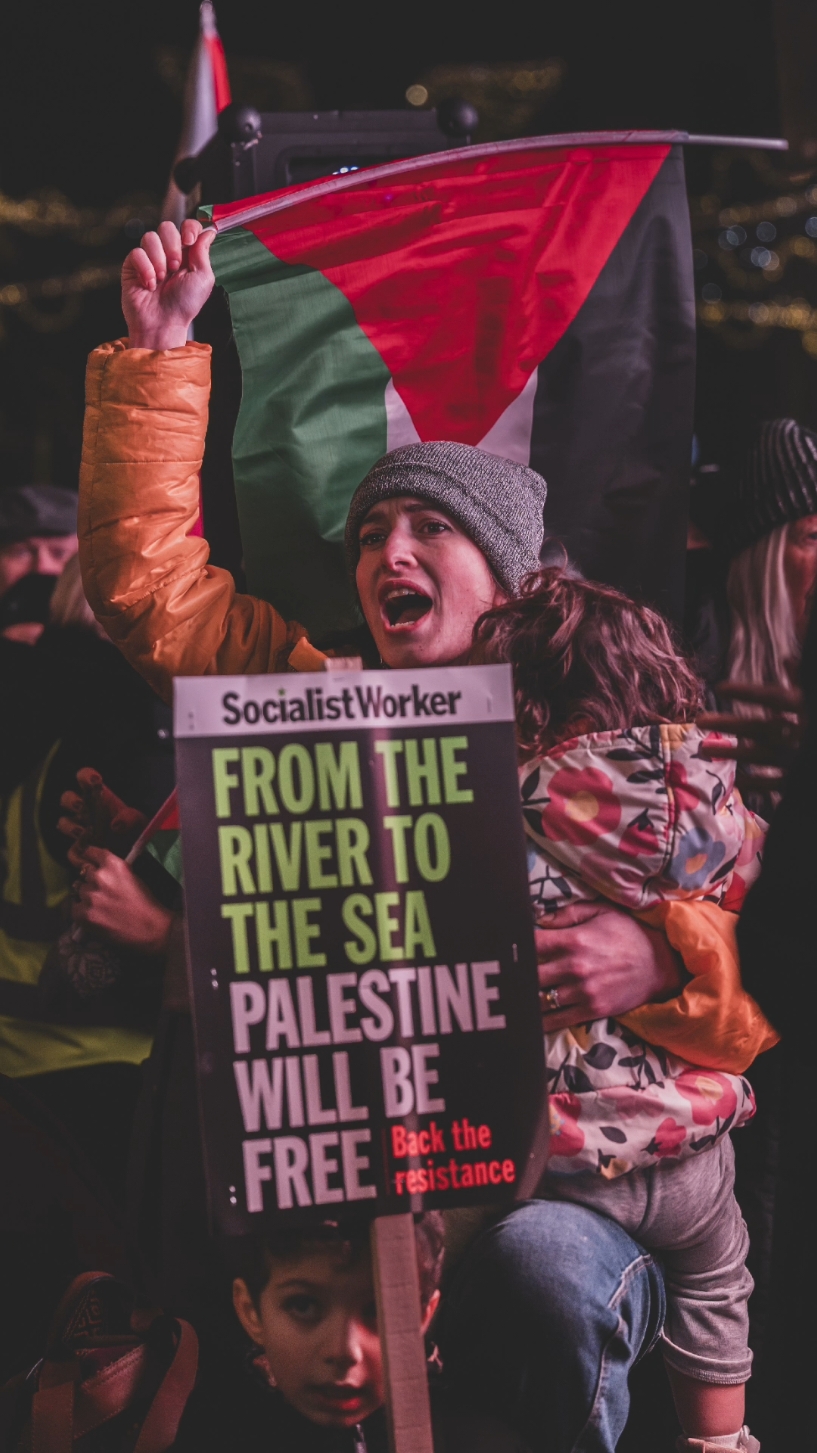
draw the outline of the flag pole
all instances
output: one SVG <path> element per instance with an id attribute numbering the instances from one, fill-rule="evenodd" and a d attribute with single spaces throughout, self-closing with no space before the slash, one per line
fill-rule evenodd
<path id="1" fill-rule="evenodd" d="M 441 166 L 461 161 L 472 161 L 519 152 L 604 145 L 702 145 L 785 152 L 789 148 L 785 139 L 696 135 L 681 131 L 621 131 L 617 132 L 580 132 L 548 135 L 472 145 L 382 164 L 342 175 L 332 176 L 307 185 L 268 194 L 261 200 L 235 209 L 211 223 L 218 233 L 229 231 L 297 205 L 368 183 L 391 178 L 423 168 Z"/>
<path id="2" fill-rule="evenodd" d="M 162 208 L 162 220 L 170 220 L 180 227 L 187 214 L 189 199 L 176 184 L 174 172 L 177 163 L 186 157 L 198 154 L 216 132 L 218 114 L 232 101 L 223 47 L 217 30 L 215 10 L 210 0 L 202 0 L 199 11 L 199 30 L 189 65 L 185 86 L 182 127 Z"/>
<path id="3" fill-rule="evenodd" d="M 378 1217 L 372 1222 L 371 1239 L 378 1323 L 382 1354 L 390 1453 L 434 1453 L 426 1361 L 421 1322 L 420 1291 L 413 1215 L 409 1213 Z"/>

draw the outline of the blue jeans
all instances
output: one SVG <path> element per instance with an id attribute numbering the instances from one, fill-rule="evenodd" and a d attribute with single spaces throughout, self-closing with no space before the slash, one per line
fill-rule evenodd
<path id="1" fill-rule="evenodd" d="M 472 1244 L 444 1299 L 438 1334 L 447 1382 L 456 1398 L 481 1408 L 513 1427 L 535 1453 L 614 1453 L 629 1412 L 628 1374 L 633 1365 L 656 1341 L 663 1323 L 665 1304 L 663 1284 L 657 1264 L 614 1222 L 580 1205 L 534 1200 L 514 1210 Z"/>

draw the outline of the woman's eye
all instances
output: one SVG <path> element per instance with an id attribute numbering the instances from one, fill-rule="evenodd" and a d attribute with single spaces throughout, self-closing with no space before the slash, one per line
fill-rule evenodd
<path id="1" fill-rule="evenodd" d="M 382 532 L 376 531 L 371 531 L 359 536 L 359 542 L 360 548 L 370 547 L 382 543 L 384 537 Z"/>
<path id="2" fill-rule="evenodd" d="M 428 533 L 435 534 L 440 534 L 448 531 L 449 527 L 442 521 L 434 520 L 426 521 L 422 528 Z"/>

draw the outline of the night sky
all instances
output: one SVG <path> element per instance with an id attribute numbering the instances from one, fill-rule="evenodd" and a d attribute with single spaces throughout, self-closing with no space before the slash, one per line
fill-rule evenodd
<path id="1" fill-rule="evenodd" d="M 770 3 L 716 4 L 512 4 L 360 5 L 264 4 L 227 0 L 218 9 L 219 27 L 228 55 L 273 57 L 302 64 L 318 107 L 402 107 L 406 88 L 429 63 L 448 60 L 514 60 L 561 56 L 568 65 L 564 85 L 542 119 L 550 130 L 637 127 L 677 127 L 693 130 L 773 135 L 778 125 Z M 155 65 L 158 46 L 191 47 L 198 17 L 195 0 L 77 0 L 73 5 L 18 2 L 4 25 L 1 95 L 3 145 L 1 186 L 15 196 L 42 186 L 57 186 L 76 201 L 111 200 L 130 189 L 161 190 L 176 140 L 180 110 Z"/>
<path id="2" fill-rule="evenodd" d="M 242 76 L 264 57 L 297 65 L 309 104 L 318 108 L 405 107 L 405 89 L 433 64 L 449 62 L 562 58 L 565 80 L 526 129 L 535 132 L 628 127 L 677 127 L 699 132 L 775 135 L 779 127 L 770 3 L 718 4 L 517 4 L 377 6 L 251 3 L 247 0 L 223 0 L 217 16 L 228 57 Z M 181 102 L 167 79 L 168 64 L 182 65 L 196 35 L 196 0 L 77 0 L 72 4 L 18 2 L 5 20 L 0 75 L 1 151 L 0 190 L 16 198 L 53 187 L 78 204 L 106 205 L 139 192 L 160 199 L 179 132 Z M 79 450 L 84 356 L 93 344 L 122 331 L 116 286 L 86 294 L 70 326 L 47 331 L 47 304 L 41 311 L 39 328 L 5 308 L 5 335 L 0 341 L 0 484 L 36 477 L 74 484 Z M 113 262 L 132 245 L 121 232 L 93 254 L 64 236 L 37 237 L 0 226 L 0 284 L 67 273 L 90 260 Z M 687 153 L 691 192 L 706 188 L 707 157 Z M 234 78 L 234 99 L 245 98 Z"/>

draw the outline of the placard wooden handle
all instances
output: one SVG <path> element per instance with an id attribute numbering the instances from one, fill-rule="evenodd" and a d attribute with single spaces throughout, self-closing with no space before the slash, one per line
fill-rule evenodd
<path id="1" fill-rule="evenodd" d="M 372 1247 L 378 1317 L 382 1351 L 391 1453 L 434 1453 L 425 1354 L 421 1325 L 421 1303 L 413 1218 L 410 1213 L 376 1218 L 372 1225 Z"/>

